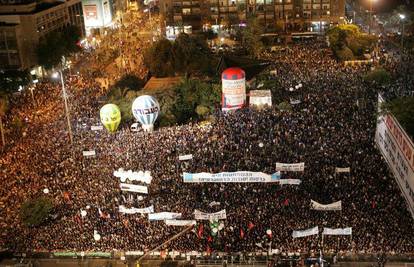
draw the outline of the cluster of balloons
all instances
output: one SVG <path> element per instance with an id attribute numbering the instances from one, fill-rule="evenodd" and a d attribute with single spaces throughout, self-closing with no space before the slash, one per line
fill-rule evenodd
<path id="1" fill-rule="evenodd" d="M 153 97 L 148 95 L 144 95 L 136 98 L 132 105 L 132 112 L 136 120 L 140 122 L 142 126 L 145 131 L 153 131 L 153 126 L 158 116 L 160 109 L 159 102 Z M 121 114 L 120 110 L 118 106 L 114 104 L 105 104 L 100 110 L 100 118 L 102 123 L 107 130 L 111 133 L 116 132 L 121 120 Z"/>
<path id="2" fill-rule="evenodd" d="M 218 232 L 224 228 L 224 224 L 223 222 L 219 223 L 218 221 L 212 221 L 211 223 L 210 221 L 211 234 L 212 236 L 216 236 Z"/>

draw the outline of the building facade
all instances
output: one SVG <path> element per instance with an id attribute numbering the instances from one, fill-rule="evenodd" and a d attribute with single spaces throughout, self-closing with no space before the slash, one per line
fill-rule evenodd
<path id="1" fill-rule="evenodd" d="M 113 4 L 111 0 L 82 0 L 83 10 L 84 10 L 85 26 L 88 34 L 92 29 L 100 29 L 108 27 L 112 24 L 113 18 Z"/>
<path id="2" fill-rule="evenodd" d="M 259 19 L 260 23 L 265 26 L 268 31 L 320 31 L 332 24 L 336 24 L 340 23 L 344 20 L 345 12 L 345 0 L 161 0 L 160 5 L 160 10 L 164 17 L 168 26 L 186 26 L 191 25 L 194 30 L 199 30 L 213 25 L 220 26 L 244 25 L 249 17 L 254 16 Z"/>
<path id="3" fill-rule="evenodd" d="M 81 30 L 81 35 L 85 35 L 85 30 L 82 5 L 81 0 L 69 0 L 65 2 L 36 2 L 24 1 L 16 3 L 6 3 L 2 2 L 0 6 L 0 69 L 30 69 L 37 65 L 36 48 L 41 38 L 52 31 L 58 31 L 69 25 L 73 25 L 78 26 Z"/>

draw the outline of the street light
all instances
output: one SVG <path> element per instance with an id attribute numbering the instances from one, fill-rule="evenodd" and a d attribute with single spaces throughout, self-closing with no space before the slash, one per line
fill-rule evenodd
<path id="1" fill-rule="evenodd" d="M 405 14 L 399 14 L 399 17 L 401 21 L 402 25 L 401 41 L 401 48 L 404 49 L 404 42 L 403 44 L 404 38 L 404 21 L 406 17 Z"/>
<path id="2" fill-rule="evenodd" d="M 373 2 L 377 0 L 369 0 L 370 6 L 370 14 L 369 29 L 369 34 L 371 34 L 372 22 L 373 5 Z"/>
<path id="3" fill-rule="evenodd" d="M 60 76 L 62 90 L 64 102 L 65 111 L 67 122 L 68 129 L 69 133 L 69 137 L 71 146 L 73 145 L 73 139 L 71 125 L 70 120 L 70 116 L 68 108 L 67 99 L 66 89 L 64 83 L 63 74 L 61 70 L 54 72 L 52 75 L 53 78 L 57 78 Z"/>

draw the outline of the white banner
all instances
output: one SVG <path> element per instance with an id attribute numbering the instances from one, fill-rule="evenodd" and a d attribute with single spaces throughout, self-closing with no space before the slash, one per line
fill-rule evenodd
<path id="1" fill-rule="evenodd" d="M 292 236 L 294 238 L 307 237 L 305 236 L 317 235 L 319 232 L 318 226 L 304 230 L 293 231 Z"/>
<path id="2" fill-rule="evenodd" d="M 219 202 L 214 201 L 210 203 L 209 206 L 211 207 L 222 204 Z"/>
<path id="3" fill-rule="evenodd" d="M 313 200 L 311 200 L 311 209 L 318 210 L 327 211 L 331 211 L 342 210 L 342 202 L 340 201 L 335 202 L 328 204 L 321 204 Z"/>
<path id="4" fill-rule="evenodd" d="M 133 181 L 137 181 L 142 182 L 148 184 L 150 184 L 152 180 L 151 172 L 149 171 L 142 172 L 144 171 L 135 172 L 131 170 L 126 171 L 122 168 L 117 169 L 119 170 L 114 171 L 113 175 L 116 177 L 120 178 L 120 179 L 121 182 L 125 182 L 126 180 Z"/>
<path id="5" fill-rule="evenodd" d="M 349 173 L 350 171 L 350 167 L 344 168 L 336 167 L 335 169 L 335 173 Z"/>
<path id="6" fill-rule="evenodd" d="M 103 130 L 103 126 L 101 125 L 97 125 L 99 126 L 91 126 L 91 130 L 94 131 L 98 131 Z"/>
<path id="7" fill-rule="evenodd" d="M 285 171 L 300 172 L 304 171 L 305 164 L 304 162 L 300 163 L 281 163 L 277 162 L 276 165 L 276 171 Z"/>
<path id="8" fill-rule="evenodd" d="M 183 179 L 184 183 L 240 183 L 269 182 L 277 182 L 280 178 L 280 172 L 275 173 L 271 175 L 261 172 L 240 171 L 236 172 L 233 172 L 209 173 L 204 172 L 200 173 L 183 173 Z"/>
<path id="9" fill-rule="evenodd" d="M 194 157 L 193 156 L 192 154 L 189 154 L 185 155 L 180 155 L 179 158 L 180 161 L 190 160 Z"/>
<path id="10" fill-rule="evenodd" d="M 414 217 L 414 145 L 412 141 L 405 131 L 400 125 L 393 115 L 386 115 L 379 117 L 376 131 L 375 140 L 380 150 L 392 172 L 396 181 L 406 200 L 413 219 Z M 383 100 L 379 95 L 378 107 L 380 107 Z M 381 110 L 379 110 L 378 114 L 382 114 Z"/>
<path id="11" fill-rule="evenodd" d="M 279 182 L 280 185 L 297 185 L 301 184 L 301 180 L 299 179 L 280 179 Z"/>
<path id="12" fill-rule="evenodd" d="M 88 151 L 83 151 L 82 153 L 84 157 L 87 157 L 96 156 L 96 154 L 95 150 L 92 150 Z"/>
<path id="13" fill-rule="evenodd" d="M 177 220 L 171 219 L 173 220 L 165 220 L 166 225 L 175 226 L 185 226 L 194 225 L 196 224 L 196 220 Z"/>
<path id="14" fill-rule="evenodd" d="M 174 219 L 181 218 L 182 213 L 166 212 L 160 212 L 158 213 L 154 213 L 148 214 L 148 218 L 150 221 L 153 220 L 169 220 Z"/>
<path id="15" fill-rule="evenodd" d="M 342 228 L 335 228 L 337 229 L 327 228 L 325 227 L 322 234 L 325 235 L 352 235 L 352 227 Z"/>
<path id="16" fill-rule="evenodd" d="M 120 188 L 122 191 L 126 191 L 139 193 L 148 194 L 148 190 L 147 186 L 136 185 L 123 183 L 120 183 Z"/>
<path id="17" fill-rule="evenodd" d="M 296 100 L 290 99 L 290 104 L 292 105 L 296 105 L 301 103 L 301 100 Z"/>
<path id="18" fill-rule="evenodd" d="M 194 212 L 194 218 L 197 220 L 218 220 L 225 219 L 227 218 L 226 211 L 225 209 L 215 213 L 206 213 L 196 209 Z"/>
<path id="19" fill-rule="evenodd" d="M 139 213 L 140 214 L 144 214 L 153 213 L 154 211 L 154 206 L 152 205 L 148 207 L 144 208 L 126 208 L 125 206 L 121 205 L 119 207 L 119 212 L 122 213 L 131 214 L 135 214 Z"/>

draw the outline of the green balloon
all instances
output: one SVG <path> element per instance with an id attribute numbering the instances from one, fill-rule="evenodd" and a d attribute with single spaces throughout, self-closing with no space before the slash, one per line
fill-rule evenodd
<path id="1" fill-rule="evenodd" d="M 121 119 L 121 114 L 120 110 L 117 105 L 113 104 L 105 104 L 100 110 L 100 118 L 102 123 L 107 130 L 112 133 L 116 131 L 120 123 Z"/>

